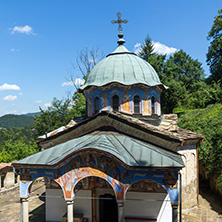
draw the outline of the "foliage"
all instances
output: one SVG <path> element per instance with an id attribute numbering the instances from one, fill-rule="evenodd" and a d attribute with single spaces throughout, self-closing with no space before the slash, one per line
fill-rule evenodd
<path id="1" fill-rule="evenodd" d="M 144 43 L 141 47 L 141 49 L 139 53 L 139 56 L 143 59 L 148 62 L 152 54 L 155 54 L 153 53 L 154 49 L 153 43 L 150 37 L 149 36 L 148 34 L 147 36 Z"/>
<path id="2" fill-rule="evenodd" d="M 6 115 L 5 115 L 1 117 L 0 118 L 0 128 L 4 128 L 9 129 L 11 127 L 19 127 L 30 126 L 34 124 L 34 120 L 33 116 L 19 115 L 10 114 Z"/>
<path id="3" fill-rule="evenodd" d="M 207 169 L 207 173 L 210 174 L 214 173 L 218 174 L 219 189 L 221 189 L 221 195 L 222 193 L 222 117 L 221 119 L 222 113 L 222 104 L 216 104 L 210 105 L 204 109 L 198 109 L 187 111 L 182 115 L 180 117 L 178 123 L 180 127 L 191 130 L 198 133 L 205 135 L 204 143 L 199 145 L 199 158 L 206 167 Z"/>
<path id="4" fill-rule="evenodd" d="M 79 93 L 76 91 L 73 96 L 73 104 L 71 112 L 73 116 L 74 117 L 78 117 L 85 116 L 86 101 L 84 95 L 81 93 Z"/>
<path id="5" fill-rule="evenodd" d="M 214 22 L 208 34 L 207 39 L 210 40 L 211 40 L 210 45 L 208 49 L 207 56 L 207 63 L 210 67 L 211 76 L 210 77 L 210 81 L 214 80 L 215 81 L 222 80 L 222 9 L 220 10 L 218 10 L 218 15 L 215 17 Z"/>
<path id="6" fill-rule="evenodd" d="M 41 114 L 35 115 L 35 121 L 34 126 L 36 134 L 37 135 L 39 136 L 54 130 L 55 129 L 68 124 L 68 123 L 73 117 L 71 116 L 69 111 L 70 107 L 71 100 L 67 98 L 63 101 L 56 98 L 53 98 L 53 100 L 51 104 L 51 106 L 49 106 L 47 110 L 44 110 L 40 107 Z"/>
<path id="7" fill-rule="evenodd" d="M 60 100 L 56 98 L 53 99 L 52 104 L 47 110 L 44 110 L 40 107 L 41 114 L 35 116 L 35 122 L 34 126 L 35 130 L 37 136 L 43 135 L 69 123 L 74 117 L 80 117 L 85 115 L 85 97 L 81 94 L 77 92 L 75 92 L 72 101 L 68 97 L 64 100 Z"/>
<path id="8" fill-rule="evenodd" d="M 152 41 L 149 36 L 147 36 L 139 54 L 140 57 L 144 59 L 151 64 L 156 71 L 162 83 L 168 87 L 169 87 L 167 91 L 161 94 L 161 107 L 163 113 L 170 113 L 174 112 L 178 113 L 183 112 L 188 109 L 203 108 L 207 107 L 207 105 L 216 103 L 217 102 L 222 102 L 222 88 L 220 82 L 214 82 L 210 85 L 207 84 L 205 80 L 204 69 L 203 71 L 202 65 L 199 61 L 192 58 L 187 53 L 182 50 L 175 52 L 172 56 L 160 55 L 153 52 L 154 50 Z"/>
<path id="9" fill-rule="evenodd" d="M 40 150 L 36 144 L 35 145 L 33 133 L 30 128 L 29 128 L 23 129 L 25 128 L 18 129 L 14 128 L 10 128 L 9 130 L 5 129 L 0 131 L 1 142 L 0 143 L 0 162 L 10 162 L 24 158 L 38 151 Z M 28 129 L 31 131 L 27 134 Z"/>

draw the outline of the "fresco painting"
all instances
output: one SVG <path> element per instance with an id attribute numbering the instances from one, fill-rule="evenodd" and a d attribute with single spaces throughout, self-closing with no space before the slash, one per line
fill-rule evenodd
<path id="1" fill-rule="evenodd" d="M 86 96 L 88 99 L 88 114 L 89 116 L 93 114 L 92 107 L 94 107 L 94 101 L 90 100 L 96 96 L 100 97 L 100 102 L 101 110 L 111 110 L 111 100 L 112 96 L 116 94 L 119 95 L 120 99 L 120 103 L 121 111 L 129 113 L 133 113 L 133 98 L 130 97 L 130 95 L 137 95 L 141 98 L 143 98 L 141 111 L 142 115 L 151 115 L 151 101 L 150 101 L 152 96 L 155 96 L 155 98 L 158 98 L 155 109 L 156 109 L 158 115 L 162 114 L 161 113 L 160 108 L 160 93 L 155 89 L 145 89 L 135 86 L 136 87 L 132 87 L 126 91 L 126 90 L 119 87 L 115 87 L 106 90 L 97 88 L 97 89 L 86 91 Z"/>
<path id="2" fill-rule="evenodd" d="M 142 114 L 146 115 L 150 115 L 151 114 L 150 109 L 150 104 L 149 106 L 150 102 L 149 99 L 150 101 L 149 93 L 147 92 L 145 92 L 145 96 L 143 100 L 144 104 L 144 112 L 143 110 L 144 113 Z"/>
<path id="3" fill-rule="evenodd" d="M 149 186 L 145 183 L 146 184 L 142 185 L 148 189 L 159 191 L 164 189 L 168 192 L 172 201 L 178 201 L 178 189 L 177 182 L 178 176 L 176 171 L 169 170 L 169 171 L 154 170 L 146 171 L 135 169 L 128 167 L 115 159 L 111 156 L 106 155 L 100 152 L 94 151 L 85 151 L 80 153 L 73 156 L 73 158 L 64 165 L 56 169 L 36 169 L 33 172 L 32 169 L 23 169 L 21 176 L 21 195 L 28 195 L 28 188 L 32 182 L 36 179 L 37 175 L 44 177 L 44 176 L 56 181 L 59 184 L 63 191 L 65 199 L 72 199 L 74 195 L 75 186 L 83 179 L 89 177 L 95 177 L 103 179 L 108 182 L 113 189 L 117 199 L 119 200 L 123 200 L 125 196 L 127 191 L 131 186 L 136 187 L 135 183 L 139 181 L 148 180 L 153 181 L 149 183 L 153 186 Z M 158 183 L 157 186 L 154 182 Z"/>
<path id="4" fill-rule="evenodd" d="M 130 97 L 128 92 L 126 90 L 123 94 L 122 98 L 122 102 L 123 106 L 121 107 L 123 107 L 123 111 L 128 112 L 130 112 Z"/>
<path id="5" fill-rule="evenodd" d="M 108 110 L 108 108 L 109 102 L 107 98 L 107 94 L 105 93 L 103 93 L 101 98 L 101 102 L 102 110 Z"/>
<path id="6" fill-rule="evenodd" d="M 153 192 L 162 193 L 166 193 L 166 191 L 160 184 L 150 180 L 142 180 L 138 181 L 132 184 L 129 189 L 131 191 L 148 192 L 150 192 L 155 193 Z"/>

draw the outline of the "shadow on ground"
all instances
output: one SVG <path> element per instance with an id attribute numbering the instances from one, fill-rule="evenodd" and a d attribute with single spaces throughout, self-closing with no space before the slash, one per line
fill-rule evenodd
<path id="1" fill-rule="evenodd" d="M 45 192 L 40 195 L 42 196 L 39 196 L 39 199 L 42 201 L 44 201 L 44 203 L 38 207 L 34 209 L 35 210 L 29 212 L 29 222 L 45 222 Z"/>
<path id="2" fill-rule="evenodd" d="M 206 187 L 200 187 L 200 194 L 203 198 L 207 200 L 211 208 L 219 214 L 222 215 L 222 200 L 221 196 L 217 194 L 210 190 L 210 188 Z"/>

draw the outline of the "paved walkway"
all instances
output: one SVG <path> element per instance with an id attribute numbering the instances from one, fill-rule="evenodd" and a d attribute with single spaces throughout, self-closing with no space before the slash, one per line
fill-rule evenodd
<path id="1" fill-rule="evenodd" d="M 202 189 L 199 196 L 199 205 L 200 206 L 189 209 L 187 209 L 182 211 L 182 221 L 185 222 L 222 222 L 222 202 L 220 198 L 210 191 L 206 189 Z"/>
<path id="2" fill-rule="evenodd" d="M 182 217 L 182 222 L 222 222 L 222 207 L 217 204 L 218 198 L 211 192 L 204 190 L 199 196 L 200 205 L 191 209 L 183 210 Z M 20 222 L 20 208 L 19 193 L 18 189 L 13 191 L 2 196 L 0 196 L 0 222 Z M 32 194 L 33 198 L 30 198 L 29 202 L 29 206 L 30 214 L 29 212 L 31 222 L 45 222 L 44 215 L 45 215 L 44 208 L 45 210 L 44 202 L 45 188 L 44 183 L 40 182 L 33 185 L 32 190 Z"/>
<path id="3" fill-rule="evenodd" d="M 19 222 L 20 220 L 20 206 L 19 189 L 12 191 L 2 196 L 0 196 L 0 222 Z M 44 216 L 45 212 L 44 211 L 45 207 L 44 206 L 44 198 L 41 197 L 41 195 L 44 195 L 45 189 L 44 183 L 40 182 L 34 184 L 31 190 L 32 190 L 32 196 L 36 196 L 34 197 L 36 198 L 30 198 L 29 203 L 29 208 L 30 222 L 43 222 L 45 221 Z M 39 195 L 39 197 L 35 197 L 38 195 Z"/>

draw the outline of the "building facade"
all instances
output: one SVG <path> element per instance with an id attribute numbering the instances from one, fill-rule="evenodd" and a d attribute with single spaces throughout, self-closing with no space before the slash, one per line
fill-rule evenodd
<path id="1" fill-rule="evenodd" d="M 22 205 L 23 221 L 28 222 L 28 200 L 33 182 L 40 177 L 44 177 L 46 184 L 46 221 L 61 221 L 66 218 L 70 222 L 76 219 L 95 222 L 118 221 L 118 222 L 144 220 L 164 222 L 178 221 L 178 205 L 183 202 L 183 207 L 188 207 L 197 204 L 198 186 L 198 171 L 197 144 L 204 138 L 200 135 L 178 127 L 176 114 L 161 115 L 161 92 L 168 88 L 160 82 L 158 75 L 151 65 L 126 49 L 124 45 L 123 35 L 120 31 L 117 48 L 93 68 L 85 84 L 78 90 L 83 93 L 86 99 L 86 116 L 80 121 L 73 121 L 72 125 L 64 128 L 51 136 L 41 140 L 39 144 L 42 147 L 42 151 L 12 164 L 20 170 L 21 179 L 20 184 L 20 194 Z"/>

